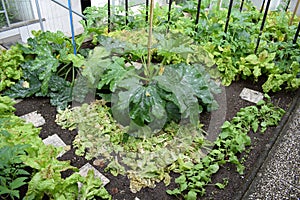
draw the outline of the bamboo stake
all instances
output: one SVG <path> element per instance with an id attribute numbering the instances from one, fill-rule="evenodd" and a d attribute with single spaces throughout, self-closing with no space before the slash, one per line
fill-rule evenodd
<path id="1" fill-rule="evenodd" d="M 290 20 L 289 25 L 293 25 L 292 24 L 293 21 L 299 6 L 300 0 L 298 0 L 294 10 L 292 16 Z"/>
<path id="2" fill-rule="evenodd" d="M 220 10 L 222 2 L 222 0 L 218 0 L 217 5 L 217 10 Z"/>
<path id="3" fill-rule="evenodd" d="M 111 12 L 110 8 L 111 4 L 110 6 L 110 0 L 108 0 L 108 11 L 107 9 L 108 17 L 108 34 L 111 30 Z"/>
<path id="4" fill-rule="evenodd" d="M 150 0 L 150 13 L 149 26 L 148 41 L 147 50 L 148 48 L 147 63 L 147 70 L 149 74 L 149 72 L 151 61 L 151 52 L 152 40 L 152 36 L 153 20 L 153 14 L 154 4 L 154 0 Z"/>

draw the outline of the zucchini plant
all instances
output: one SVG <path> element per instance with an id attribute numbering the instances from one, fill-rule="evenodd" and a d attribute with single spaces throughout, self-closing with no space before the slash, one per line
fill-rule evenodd
<path id="1" fill-rule="evenodd" d="M 10 87 L 10 90 L 4 92 L 5 94 L 13 98 L 22 98 L 35 95 L 38 96 L 46 96 L 51 98 L 51 103 L 61 109 L 67 108 L 68 103 L 72 101 L 72 86 L 75 80 L 75 77 L 82 65 L 84 57 L 80 55 L 74 56 L 72 49 L 72 45 L 70 39 L 65 36 L 62 32 L 52 33 L 48 31 L 44 32 L 39 31 L 37 32 L 33 32 L 35 38 L 29 38 L 26 44 L 22 45 L 20 44 L 16 46 L 24 57 L 24 62 L 18 63 L 18 67 L 22 69 L 23 73 L 18 82 Z"/>
<path id="2" fill-rule="evenodd" d="M 204 67 L 200 64 L 192 63 L 186 63 L 188 62 L 207 59 L 203 62 L 209 62 L 210 58 L 200 54 L 194 55 L 191 48 L 185 47 L 181 44 L 178 46 L 170 46 L 161 51 L 157 46 L 157 55 L 164 55 L 162 63 L 147 65 L 145 56 L 146 50 L 139 51 L 135 56 L 141 56 L 136 60 L 144 61 L 140 64 L 144 67 L 140 68 L 135 67 L 136 63 L 132 62 L 126 57 L 116 57 L 108 58 L 109 55 L 118 53 L 112 47 L 110 52 L 103 47 L 96 47 L 84 65 L 85 67 L 81 73 L 90 86 L 96 87 L 100 92 L 107 87 L 112 95 L 110 99 L 105 99 L 112 102 L 112 111 L 118 122 L 125 126 L 130 126 L 133 133 L 138 128 L 145 128 L 152 132 L 155 129 L 159 130 L 167 121 L 185 119 L 189 119 L 191 123 L 195 125 L 199 122 L 198 115 L 205 109 L 209 111 L 217 108 L 217 104 L 212 93 L 216 93 L 220 90 L 210 78 Z M 167 64 L 173 62 L 178 64 Z M 179 44 L 178 40 L 175 44 Z M 178 52 L 176 55 L 174 51 Z M 158 125 L 158 127 L 153 126 Z"/>

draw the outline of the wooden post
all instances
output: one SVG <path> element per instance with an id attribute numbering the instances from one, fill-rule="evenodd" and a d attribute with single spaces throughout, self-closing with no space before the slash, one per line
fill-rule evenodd
<path id="1" fill-rule="evenodd" d="M 298 0 L 294 10 L 292 16 L 290 20 L 289 25 L 293 25 L 292 24 L 293 21 L 299 6 L 300 0 Z"/>

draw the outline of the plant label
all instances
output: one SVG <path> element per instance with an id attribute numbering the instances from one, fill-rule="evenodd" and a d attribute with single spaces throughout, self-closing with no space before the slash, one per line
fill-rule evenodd
<path id="1" fill-rule="evenodd" d="M 43 140 L 44 144 L 47 145 L 53 145 L 55 147 L 62 147 L 65 149 L 56 157 L 59 157 L 63 155 L 65 153 L 67 145 L 66 145 L 60 137 L 56 134 L 53 135 L 48 137 Z"/>
<path id="2" fill-rule="evenodd" d="M 45 120 L 42 116 L 41 114 L 37 113 L 37 111 L 36 111 L 29 113 L 19 117 L 24 119 L 26 119 L 24 120 L 28 123 L 32 123 L 35 127 L 37 127 L 41 126 L 45 124 Z"/>
<path id="3" fill-rule="evenodd" d="M 245 100 L 256 104 L 257 103 L 261 100 L 263 100 L 263 93 L 253 90 L 247 88 L 243 88 L 242 92 L 240 93 L 240 97 Z"/>
<path id="4" fill-rule="evenodd" d="M 80 168 L 79 174 L 82 176 L 86 177 L 89 170 L 93 170 L 94 172 L 95 177 L 100 178 L 104 186 L 110 182 L 110 180 L 102 174 L 90 164 L 88 163 L 85 164 L 85 165 Z"/>

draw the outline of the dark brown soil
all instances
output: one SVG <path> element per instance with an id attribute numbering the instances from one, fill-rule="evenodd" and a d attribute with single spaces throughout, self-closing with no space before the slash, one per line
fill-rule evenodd
<path id="1" fill-rule="evenodd" d="M 250 181 L 253 174 L 253 170 L 257 168 L 264 152 L 269 150 L 276 136 L 276 131 L 279 127 L 271 127 L 264 134 L 256 133 L 249 133 L 252 141 L 251 151 L 246 155 L 239 155 L 246 158 L 245 164 L 245 174 L 241 176 L 235 170 L 235 166 L 228 164 L 224 165 L 212 178 L 213 182 L 222 182 L 223 178 L 228 178 L 229 182 L 227 186 L 224 190 L 220 190 L 212 186 L 208 186 L 206 196 L 198 199 L 231 199 L 235 199 L 239 193 L 243 192 L 245 184 Z M 42 139 L 54 134 L 58 134 L 67 145 L 72 145 L 73 140 L 76 135 L 76 131 L 69 132 L 71 131 L 61 129 L 55 122 L 56 108 L 51 106 L 48 98 L 39 98 L 35 97 L 25 99 L 16 105 L 16 115 L 20 116 L 36 110 L 46 119 L 46 123 L 42 128 L 40 135 Z M 96 168 L 107 177 L 110 179 L 110 183 L 106 187 L 109 192 L 113 197 L 113 199 L 123 200 L 132 200 L 136 197 L 142 200 L 158 200 L 179 199 L 181 198 L 167 195 L 165 191 L 175 187 L 174 178 L 179 175 L 172 174 L 173 182 L 166 188 L 163 183 L 158 183 L 155 189 L 146 188 L 135 194 L 131 193 L 129 189 L 129 180 L 123 176 L 114 177 L 110 173 L 104 172 L 104 168 L 93 166 Z M 243 88 L 245 87 L 259 91 L 261 91 L 261 84 L 263 80 L 255 83 L 251 81 L 240 81 L 233 83 L 230 87 L 226 87 L 226 101 L 227 103 L 226 120 L 230 120 L 243 107 L 249 106 L 254 104 L 241 99 L 239 95 Z M 286 92 L 282 91 L 275 94 L 270 95 L 273 103 L 288 111 L 288 109 L 297 92 Z M 89 161 L 74 154 L 75 149 L 71 149 L 59 159 L 64 160 L 70 160 L 72 165 L 79 168 Z M 204 113 L 201 118 L 201 121 L 207 129 L 210 119 L 210 113 Z M 88 162 L 93 165 L 93 160 Z M 67 176 L 68 172 L 63 175 Z"/>

